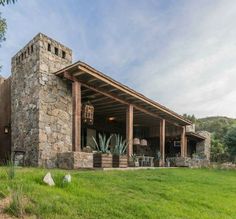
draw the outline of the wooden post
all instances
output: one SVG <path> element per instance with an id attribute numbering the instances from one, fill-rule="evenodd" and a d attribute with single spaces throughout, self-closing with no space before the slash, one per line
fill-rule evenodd
<path id="1" fill-rule="evenodd" d="M 73 127 L 72 140 L 73 138 L 72 147 L 73 147 L 72 150 L 75 151 L 81 151 L 81 85 L 78 81 L 74 81 L 72 84 L 72 91 L 73 109 Z"/>
<path id="2" fill-rule="evenodd" d="M 185 155 L 187 158 L 188 154 L 188 140 L 186 134 L 185 136 Z"/>
<path id="3" fill-rule="evenodd" d="M 127 152 L 128 158 L 129 160 L 129 158 L 133 153 L 133 105 L 128 105 L 127 111 L 126 114 L 126 138 L 128 145 Z"/>
<path id="4" fill-rule="evenodd" d="M 186 149 L 186 131 L 184 126 L 182 127 L 181 140 L 181 157 L 185 157 L 186 155 L 187 150 Z"/>
<path id="5" fill-rule="evenodd" d="M 161 119 L 160 122 L 160 150 L 161 158 L 160 162 L 161 160 L 160 165 L 163 166 L 164 166 L 165 162 L 165 119 Z"/>

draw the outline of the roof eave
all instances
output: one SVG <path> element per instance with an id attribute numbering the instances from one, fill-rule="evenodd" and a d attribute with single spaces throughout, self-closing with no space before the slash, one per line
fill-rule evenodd
<path id="1" fill-rule="evenodd" d="M 140 99 L 141 100 L 155 107 L 159 110 L 161 110 L 166 113 L 178 120 L 182 122 L 180 123 L 183 125 L 192 125 L 192 122 L 186 119 L 180 115 L 162 105 L 154 101 L 138 92 L 132 89 L 125 85 L 124 85 L 108 76 L 85 63 L 80 61 L 78 61 L 54 73 L 55 74 L 59 76 L 60 76 L 65 72 L 69 72 L 67 73 L 73 72 L 77 70 L 81 67 L 93 72 L 98 75 L 105 80 L 107 80 L 112 84 L 114 84 L 124 91 L 130 93 L 134 96 L 134 95 Z M 88 73 L 90 72 L 85 72 Z"/>

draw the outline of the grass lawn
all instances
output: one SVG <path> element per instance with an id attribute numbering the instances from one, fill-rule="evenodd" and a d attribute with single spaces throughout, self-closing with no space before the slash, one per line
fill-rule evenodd
<path id="1" fill-rule="evenodd" d="M 42 218 L 103 218 L 177 218 L 189 218 L 193 219 L 208 218 L 220 219 L 231 218 L 236 218 L 236 171 L 231 170 L 197 169 L 188 169 L 184 168 L 126 171 L 78 171 L 50 170 L 54 178 L 57 185 L 54 187 L 48 187 L 42 183 L 42 178 L 47 171 L 43 169 L 29 168 L 17 169 L 15 179 L 11 181 L 7 179 L 4 167 L 0 167 L 0 200 L 9 195 L 9 186 L 14 187 L 16 183 L 22 185 L 24 194 L 30 202 L 27 207 L 27 212 Z M 61 183 L 61 179 L 68 171 L 72 176 L 72 183 L 63 187 Z"/>

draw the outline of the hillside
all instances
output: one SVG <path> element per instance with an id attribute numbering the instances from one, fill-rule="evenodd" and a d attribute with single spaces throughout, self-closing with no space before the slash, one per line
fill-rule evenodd
<path id="1" fill-rule="evenodd" d="M 196 130 L 205 130 L 210 132 L 215 135 L 216 138 L 220 140 L 223 140 L 223 138 L 228 130 L 231 126 L 236 125 L 236 119 L 232 118 L 218 116 L 216 117 L 208 117 L 204 118 L 196 119 Z"/>

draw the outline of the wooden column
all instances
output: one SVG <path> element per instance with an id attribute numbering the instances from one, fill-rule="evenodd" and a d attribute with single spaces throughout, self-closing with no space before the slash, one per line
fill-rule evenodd
<path id="1" fill-rule="evenodd" d="M 186 137 L 186 132 L 185 127 L 182 127 L 181 140 L 181 157 L 185 157 L 186 155 L 187 149 L 186 146 L 187 148 L 186 142 L 187 144 Z"/>
<path id="2" fill-rule="evenodd" d="M 188 155 L 188 140 L 186 134 L 185 136 L 185 157 L 189 156 Z"/>
<path id="3" fill-rule="evenodd" d="M 164 166 L 165 162 L 165 130 L 166 132 L 165 127 L 165 119 L 161 119 L 160 122 L 160 150 L 161 158 L 160 162 L 161 160 L 160 165 L 163 166 Z"/>
<path id="4" fill-rule="evenodd" d="M 133 153 L 133 105 L 128 105 L 127 111 L 126 114 L 126 139 L 128 144 L 127 151 L 128 159 Z"/>
<path id="5" fill-rule="evenodd" d="M 72 150 L 77 152 L 81 151 L 81 85 L 78 81 L 74 81 L 72 84 L 72 92 L 73 110 L 73 124 L 72 141 L 73 139 L 72 146 Z"/>

